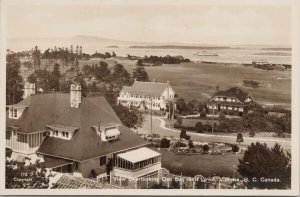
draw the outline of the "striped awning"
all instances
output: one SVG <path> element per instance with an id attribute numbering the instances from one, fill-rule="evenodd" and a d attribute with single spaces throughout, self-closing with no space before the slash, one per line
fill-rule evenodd
<path id="1" fill-rule="evenodd" d="M 120 135 L 120 130 L 119 132 L 118 128 L 109 128 L 111 129 L 106 129 L 105 132 L 105 136 L 110 137 Z"/>

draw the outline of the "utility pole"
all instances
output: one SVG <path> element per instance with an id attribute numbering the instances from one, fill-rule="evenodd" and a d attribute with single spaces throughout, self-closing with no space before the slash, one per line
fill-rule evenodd
<path id="1" fill-rule="evenodd" d="M 213 135 L 214 127 L 214 110 L 215 106 L 213 106 L 213 116 L 212 129 L 212 133 Z"/>
<path id="2" fill-rule="evenodd" d="M 150 102 L 151 106 L 150 109 L 151 123 L 151 136 L 153 134 L 152 131 L 152 95 L 150 98 Z"/>

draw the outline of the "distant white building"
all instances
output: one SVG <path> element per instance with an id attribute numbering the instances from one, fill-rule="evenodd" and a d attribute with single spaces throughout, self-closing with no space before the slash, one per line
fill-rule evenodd
<path id="1" fill-rule="evenodd" d="M 25 99 L 30 96 L 35 94 L 35 84 L 33 83 L 25 82 L 24 87 L 23 99 Z"/>
<path id="2" fill-rule="evenodd" d="M 118 98 L 117 99 L 118 103 L 124 106 L 129 107 L 133 106 L 138 108 L 139 109 L 151 109 L 151 104 L 153 110 L 166 110 L 166 107 L 169 102 L 174 100 L 175 94 L 175 92 L 172 87 L 171 87 L 169 82 L 164 83 L 154 82 L 145 82 L 135 81 L 132 86 L 124 86 L 120 93 Z"/>

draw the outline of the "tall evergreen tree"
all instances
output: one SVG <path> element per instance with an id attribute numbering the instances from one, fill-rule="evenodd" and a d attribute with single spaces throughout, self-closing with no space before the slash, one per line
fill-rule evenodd
<path id="1" fill-rule="evenodd" d="M 60 76 L 61 78 L 60 69 L 60 65 L 56 63 L 54 66 L 53 72 L 51 73 L 50 82 L 49 80 L 50 85 L 50 89 L 53 90 L 58 91 L 60 87 Z"/>
<path id="2" fill-rule="evenodd" d="M 138 81 L 145 81 L 143 82 L 147 81 L 145 82 L 149 81 L 148 73 L 146 71 L 143 65 L 139 64 L 137 64 L 136 67 L 133 72 L 133 78 L 137 80 Z"/>
<path id="3" fill-rule="evenodd" d="M 112 76 L 113 80 L 117 86 L 121 87 L 125 85 L 130 85 L 132 82 L 130 78 L 130 74 L 127 71 L 122 64 L 116 64 L 113 69 L 113 71 Z"/>
<path id="4" fill-rule="evenodd" d="M 262 144 L 258 142 L 256 144 L 252 143 L 248 148 L 245 153 L 242 159 L 239 159 L 238 170 L 241 176 L 247 179 L 245 183 L 248 188 L 271 189 L 283 189 L 290 188 L 291 184 L 291 159 L 289 153 L 285 154 L 280 146 L 276 143 L 273 148 L 268 148 L 266 144 Z M 278 179 L 278 181 L 275 180 Z"/>
<path id="5" fill-rule="evenodd" d="M 8 62 L 6 62 L 6 104 L 8 105 L 17 103 L 22 100 L 23 92 L 23 79 L 21 75 L 20 74 L 20 63 L 18 59 L 14 58 L 13 58 Z"/>

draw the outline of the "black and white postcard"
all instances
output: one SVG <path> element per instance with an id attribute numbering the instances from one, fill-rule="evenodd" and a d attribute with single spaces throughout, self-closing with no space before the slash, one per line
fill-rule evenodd
<path id="1" fill-rule="evenodd" d="M 1 16 L 1 69 L 0 76 L 1 101 L 0 164 L 0 194 L 27 195 L 78 195 L 82 194 L 115 195 L 271 195 L 299 195 L 299 109 L 300 1 L 296 0 L 235 1 L 177 0 L 148 1 L 144 0 L 86 0 L 0 0 Z"/>

